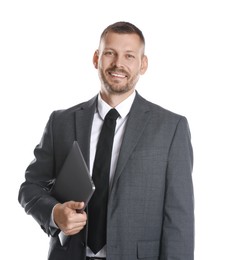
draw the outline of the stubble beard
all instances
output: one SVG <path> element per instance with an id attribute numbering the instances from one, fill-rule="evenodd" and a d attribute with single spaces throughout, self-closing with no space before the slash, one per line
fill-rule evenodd
<path id="1" fill-rule="evenodd" d="M 128 92 L 135 88 L 137 81 L 138 83 L 139 75 L 136 75 L 127 82 L 126 84 L 122 85 L 121 83 L 117 82 L 119 80 L 115 80 L 115 83 L 110 83 L 106 78 L 103 72 L 101 71 L 100 70 L 99 74 L 101 81 L 102 84 L 107 91 L 108 93 L 113 94 L 120 95 Z"/>

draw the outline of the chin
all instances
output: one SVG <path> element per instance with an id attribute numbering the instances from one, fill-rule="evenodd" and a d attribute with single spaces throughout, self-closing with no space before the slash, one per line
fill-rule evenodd
<path id="1" fill-rule="evenodd" d="M 123 94 L 128 92 L 132 90 L 133 89 L 127 86 L 109 86 L 108 90 L 109 89 L 111 93 L 119 94 Z"/>

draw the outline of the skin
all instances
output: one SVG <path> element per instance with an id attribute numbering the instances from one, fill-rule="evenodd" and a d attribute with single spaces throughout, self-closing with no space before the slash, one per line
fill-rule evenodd
<path id="1" fill-rule="evenodd" d="M 141 42 L 139 36 L 136 34 L 119 34 L 111 32 L 108 32 L 105 38 L 100 42 L 99 49 L 95 51 L 93 58 L 93 63 L 98 72 L 101 84 L 100 92 L 102 99 L 112 107 L 115 107 L 133 93 L 137 82 L 139 79 L 140 75 L 142 75 L 146 72 L 148 64 L 147 58 L 144 54 L 144 47 Z"/>
<path id="2" fill-rule="evenodd" d="M 147 58 L 144 54 L 144 47 L 138 35 L 136 34 L 121 34 L 110 32 L 108 32 L 104 39 L 100 41 L 99 49 L 95 51 L 93 58 L 94 67 L 98 70 L 99 78 L 101 83 L 100 94 L 103 100 L 112 107 L 116 107 L 120 103 L 132 94 L 135 88 L 140 76 L 146 72 L 148 66 L 148 62 Z M 86 224 L 87 218 L 85 211 L 81 211 L 84 207 L 84 202 L 79 202 L 70 201 L 62 204 L 59 203 L 55 205 L 53 213 L 54 220 L 58 227 L 67 235 L 73 235 L 81 231 Z"/>
<path id="3" fill-rule="evenodd" d="M 83 229 L 86 224 L 87 218 L 85 211 L 81 212 L 84 207 L 84 203 L 82 202 L 68 201 L 70 202 L 62 203 L 64 204 L 59 203 L 55 205 L 53 213 L 54 220 L 57 225 L 60 229 L 60 230 L 64 232 L 65 235 L 73 235 L 79 232 Z M 81 211 L 78 214 L 77 211 Z"/>

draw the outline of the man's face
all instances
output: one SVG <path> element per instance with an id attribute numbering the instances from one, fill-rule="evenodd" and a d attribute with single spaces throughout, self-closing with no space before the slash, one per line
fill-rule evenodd
<path id="1" fill-rule="evenodd" d="M 147 59 L 144 53 L 144 47 L 140 40 L 139 36 L 136 34 L 121 34 L 109 32 L 106 36 L 101 42 L 98 50 L 95 52 L 93 60 L 95 66 L 99 72 L 99 79 L 100 77 L 102 91 L 114 94 L 120 94 L 128 92 L 132 93 L 141 74 L 144 74 L 147 68 Z"/>

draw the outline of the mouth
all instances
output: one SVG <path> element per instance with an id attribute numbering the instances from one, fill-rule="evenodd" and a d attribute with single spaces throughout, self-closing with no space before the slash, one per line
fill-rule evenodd
<path id="1" fill-rule="evenodd" d="M 126 73 L 121 71 L 122 72 L 116 71 L 108 71 L 108 73 L 111 77 L 121 79 L 127 78 L 128 76 Z"/>

